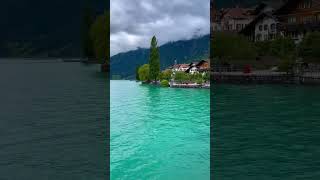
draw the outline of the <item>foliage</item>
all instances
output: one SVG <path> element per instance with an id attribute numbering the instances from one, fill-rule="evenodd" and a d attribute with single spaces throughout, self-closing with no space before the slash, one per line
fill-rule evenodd
<path id="1" fill-rule="evenodd" d="M 184 72 L 175 72 L 174 80 L 179 83 L 184 83 L 188 81 L 189 81 L 190 77 L 189 79 L 189 74 Z"/>
<path id="2" fill-rule="evenodd" d="M 271 55 L 271 41 L 259 41 L 255 42 L 255 47 L 258 55 L 261 56 L 267 56 Z"/>
<path id="3" fill-rule="evenodd" d="M 159 79 L 160 67 L 160 56 L 157 44 L 157 40 L 155 36 L 153 36 L 151 42 L 150 52 L 149 63 L 150 69 L 149 74 L 150 80 L 158 81 L 157 80 Z"/>
<path id="4" fill-rule="evenodd" d="M 170 70 L 166 70 L 161 72 L 159 77 L 161 81 L 162 80 L 166 80 L 170 81 L 170 80 L 172 76 L 172 71 Z"/>
<path id="5" fill-rule="evenodd" d="M 294 42 L 291 38 L 283 37 L 278 37 L 278 38 L 272 41 L 271 40 L 270 47 L 271 45 L 270 49 L 271 55 L 276 57 L 283 58 L 288 58 L 288 56 L 291 56 L 296 55 L 296 46 Z"/>
<path id="6" fill-rule="evenodd" d="M 213 36 L 211 50 L 213 53 L 213 57 L 215 57 L 219 59 L 219 60 L 223 62 L 227 62 L 234 61 L 233 63 L 237 63 L 238 61 L 236 60 L 254 60 L 256 56 L 256 50 L 253 44 L 247 40 L 244 36 L 236 34 L 226 33 L 220 32 L 216 32 Z"/>
<path id="7" fill-rule="evenodd" d="M 202 84 L 203 83 L 203 79 L 197 79 L 196 82 L 198 84 Z"/>
<path id="8" fill-rule="evenodd" d="M 197 59 L 202 59 L 199 57 L 207 58 L 208 56 L 210 39 L 209 41 L 209 34 L 198 38 L 167 43 L 159 47 L 159 53 L 161 54 L 160 59 L 162 69 L 166 68 L 174 64 L 174 59 L 178 59 L 178 63 L 188 63 L 192 60 Z M 134 77 L 135 73 L 135 67 L 138 65 L 142 65 L 148 62 L 150 51 L 149 49 L 142 48 L 138 48 L 138 49 L 131 51 L 118 54 L 111 57 L 111 62 L 110 66 L 111 74 L 118 74 L 125 78 L 130 77 L 128 76 Z"/>
<path id="9" fill-rule="evenodd" d="M 194 82 L 199 84 L 203 84 L 202 83 L 207 80 L 205 80 L 205 76 L 204 76 L 200 73 L 191 74 L 184 72 L 176 72 L 174 78 L 175 81 L 179 83 L 185 83 Z M 207 76 L 206 78 L 208 78 Z"/>
<path id="10" fill-rule="evenodd" d="M 286 58 L 282 59 L 282 60 L 278 66 L 278 70 L 281 72 L 286 72 L 288 73 L 293 70 L 294 64 L 294 60 L 289 58 Z"/>
<path id="11" fill-rule="evenodd" d="M 203 79 L 205 81 L 210 81 L 210 76 L 208 72 L 206 72 L 205 74 L 204 72 Z"/>
<path id="12" fill-rule="evenodd" d="M 105 11 L 103 15 L 98 16 L 97 18 L 91 27 L 90 32 L 90 37 L 92 41 L 93 45 L 94 53 L 95 58 L 98 59 L 100 64 L 106 63 L 109 58 L 110 53 L 109 48 L 109 36 L 110 32 L 109 23 L 110 19 L 109 18 L 109 12 L 107 12 Z"/>
<path id="13" fill-rule="evenodd" d="M 169 81 L 167 80 L 161 80 L 160 84 L 162 88 L 163 87 L 169 87 L 170 85 L 169 86 Z"/>
<path id="14" fill-rule="evenodd" d="M 299 55 L 305 59 L 317 59 L 317 61 L 320 57 L 320 32 L 311 32 L 313 33 L 308 33 L 305 37 L 301 43 L 299 47 Z"/>
<path id="15" fill-rule="evenodd" d="M 149 64 L 145 64 L 141 66 L 138 71 L 139 75 L 139 79 L 142 81 L 148 81 L 150 80 L 149 75 Z"/>
<path id="16" fill-rule="evenodd" d="M 139 67 L 136 67 L 136 80 L 139 81 L 140 80 L 139 75 Z"/>

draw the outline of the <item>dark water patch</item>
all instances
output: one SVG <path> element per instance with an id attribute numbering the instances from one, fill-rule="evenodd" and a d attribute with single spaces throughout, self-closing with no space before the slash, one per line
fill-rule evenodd
<path id="1" fill-rule="evenodd" d="M 318 168 L 320 153 L 320 144 L 318 140 L 320 137 L 320 131 L 319 112 L 320 104 L 319 87 L 288 85 L 290 86 L 272 85 L 252 85 L 248 86 L 234 85 L 217 85 L 213 87 L 214 94 L 212 103 L 213 117 L 213 132 L 212 130 L 213 143 L 211 152 L 213 156 L 213 179 L 318 179 L 320 175 Z"/>
<path id="2" fill-rule="evenodd" d="M 55 62 L 41 63 L 35 62 L 29 63 L 16 61 L 12 63 L 0 64 L 0 81 L 1 85 L 0 94 L 0 107 L 1 111 L 0 116 L 0 157 L 1 161 L 0 166 L 0 173 L 2 179 L 99 179 L 105 179 L 107 175 L 107 140 L 106 136 L 107 132 L 106 116 L 107 110 L 107 80 L 103 74 L 98 74 L 100 66 L 85 66 L 79 63 L 69 63 Z"/>

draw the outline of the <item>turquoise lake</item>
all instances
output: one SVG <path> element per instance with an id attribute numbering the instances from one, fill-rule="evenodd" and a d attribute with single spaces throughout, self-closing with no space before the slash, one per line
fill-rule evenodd
<path id="1" fill-rule="evenodd" d="M 111 93 L 110 97 L 111 107 L 111 146 L 111 179 L 116 180 L 129 179 L 127 180 L 145 179 L 174 180 L 178 179 L 191 180 L 209 180 L 210 174 L 210 90 L 204 89 L 178 89 L 162 88 L 145 85 L 141 85 L 133 81 L 111 81 L 110 87 Z"/>

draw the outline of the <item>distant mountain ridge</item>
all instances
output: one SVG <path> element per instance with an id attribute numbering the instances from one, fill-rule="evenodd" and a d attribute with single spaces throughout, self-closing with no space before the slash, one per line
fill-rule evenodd
<path id="1" fill-rule="evenodd" d="M 160 59 L 161 69 L 167 68 L 169 66 L 173 65 L 175 60 L 179 63 L 185 63 L 209 57 L 209 47 L 210 39 L 208 34 L 204 36 L 189 40 L 182 40 L 174 42 L 170 42 L 163 45 L 159 47 L 160 55 Z M 149 55 L 149 49 L 143 48 L 139 48 L 139 49 L 123 53 L 120 53 L 111 57 L 110 61 L 111 75 L 119 75 L 123 78 L 134 79 L 136 67 L 140 66 L 144 64 L 148 63 Z"/>

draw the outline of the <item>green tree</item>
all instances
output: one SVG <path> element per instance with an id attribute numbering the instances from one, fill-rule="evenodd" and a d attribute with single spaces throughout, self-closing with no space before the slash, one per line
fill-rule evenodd
<path id="1" fill-rule="evenodd" d="M 169 86 L 169 81 L 167 80 L 161 80 L 161 84 L 160 82 L 161 87 L 169 87 L 170 85 Z"/>
<path id="2" fill-rule="evenodd" d="M 155 36 L 153 36 L 151 41 L 150 54 L 149 61 L 150 69 L 149 74 L 150 80 L 157 81 L 159 79 L 160 67 L 160 57 L 158 48 L 157 44 L 157 40 Z"/>
<path id="3" fill-rule="evenodd" d="M 109 21 L 110 14 L 109 12 L 105 11 L 103 15 L 98 16 L 93 24 L 92 24 L 90 32 L 90 36 L 92 40 L 94 52 L 94 56 L 101 64 L 108 63 L 109 59 L 110 52 L 109 48 L 110 36 L 109 37 L 110 32 Z"/>
<path id="4" fill-rule="evenodd" d="M 146 82 L 150 80 L 149 75 L 150 67 L 149 69 L 149 64 L 145 64 L 141 66 L 138 71 L 139 75 L 139 79 L 142 81 Z"/>
<path id="5" fill-rule="evenodd" d="M 204 72 L 203 79 L 205 81 L 210 81 L 210 76 L 208 72 L 206 72 L 205 74 Z"/>
<path id="6" fill-rule="evenodd" d="M 190 78 L 188 73 L 182 72 L 176 72 L 174 78 L 175 81 L 179 83 L 184 83 L 190 81 Z"/>
<path id="7" fill-rule="evenodd" d="M 278 37 L 278 38 L 274 40 L 271 42 L 271 46 L 270 51 L 271 49 L 271 55 L 274 56 L 278 57 L 282 59 L 286 59 L 290 56 L 295 56 L 296 54 L 296 46 L 294 42 L 291 38 L 283 37 Z"/>
<path id="8" fill-rule="evenodd" d="M 220 32 L 218 32 L 213 35 L 213 39 L 211 45 L 211 52 L 213 53 L 213 57 L 218 58 L 219 62 L 237 63 L 241 62 L 238 60 L 254 60 L 257 54 L 256 52 L 256 48 L 254 47 L 253 43 L 249 42 L 245 37 L 237 34 L 233 34 Z"/>
<path id="9" fill-rule="evenodd" d="M 160 74 L 160 78 L 159 76 L 160 80 L 165 80 L 170 81 L 172 76 L 172 71 L 170 70 L 164 70 L 166 71 L 162 71 Z"/>
<path id="10" fill-rule="evenodd" d="M 312 61 L 317 60 L 315 61 L 320 62 L 319 60 L 320 58 L 320 32 L 313 32 L 307 34 L 301 43 L 299 47 L 299 55 L 306 60 Z"/>
<path id="11" fill-rule="evenodd" d="M 140 80 L 139 75 L 139 67 L 136 67 L 136 80 L 139 81 Z"/>

